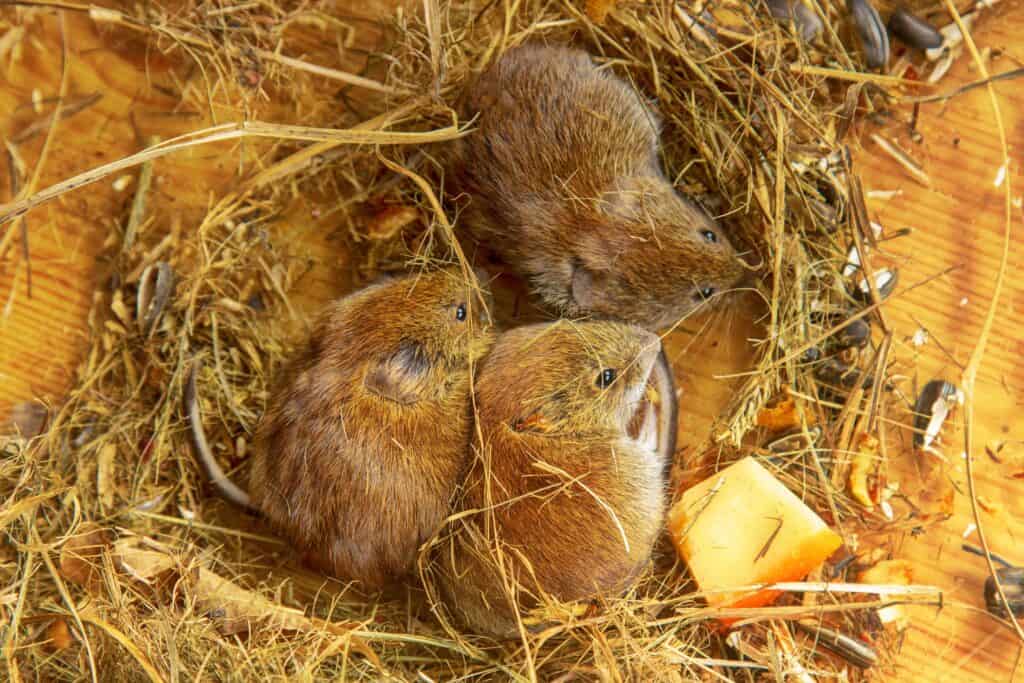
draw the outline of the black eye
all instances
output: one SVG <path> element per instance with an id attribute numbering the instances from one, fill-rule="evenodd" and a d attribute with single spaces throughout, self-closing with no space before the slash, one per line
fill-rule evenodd
<path id="1" fill-rule="evenodd" d="M 601 388 L 606 388 L 612 384 L 616 378 L 617 374 L 615 369 L 605 369 L 597 376 L 596 384 Z"/>
<path id="2" fill-rule="evenodd" d="M 466 306 L 464 303 L 457 306 L 455 318 L 459 321 L 465 321 L 467 315 Z"/>
<path id="3" fill-rule="evenodd" d="M 705 287 L 700 289 L 694 298 L 699 301 L 706 300 L 713 296 L 716 290 L 712 287 Z"/>
<path id="4" fill-rule="evenodd" d="M 708 243 L 717 243 L 717 235 L 714 231 L 708 230 L 704 230 L 700 232 L 702 236 Z"/>

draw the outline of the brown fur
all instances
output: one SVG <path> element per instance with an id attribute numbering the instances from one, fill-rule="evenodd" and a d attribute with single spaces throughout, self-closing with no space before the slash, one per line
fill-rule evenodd
<path id="1" fill-rule="evenodd" d="M 492 340 L 479 299 L 471 294 L 458 270 L 447 270 L 395 279 L 368 287 L 336 302 L 323 313 L 306 349 L 287 367 L 259 426 L 250 484 L 251 501 L 280 533 L 324 571 L 341 578 L 361 580 L 367 587 L 377 587 L 404 574 L 412 567 L 419 545 L 435 532 L 449 511 L 450 498 L 466 464 L 471 424 L 470 381 L 473 363 L 484 356 Z M 460 303 L 468 307 L 465 321 L 457 321 L 455 310 Z"/>
<path id="2" fill-rule="evenodd" d="M 665 504 L 665 455 L 644 449 L 626 435 L 627 428 L 661 348 L 657 336 L 635 327 L 609 322 L 570 323 L 564 321 L 518 328 L 501 336 L 482 365 L 476 385 L 477 419 L 484 443 L 468 475 L 456 509 L 477 512 L 452 519 L 450 533 L 437 556 L 438 578 L 449 608 L 473 630 L 507 638 L 516 632 L 516 617 L 546 602 L 544 595 L 568 602 L 622 591 L 645 565 L 662 523 Z M 604 368 L 616 369 L 619 377 L 606 389 L 595 381 Z"/>
<path id="3" fill-rule="evenodd" d="M 455 193 L 465 202 L 458 226 L 474 239 L 490 249 L 524 275 L 546 304 L 567 315 L 593 314 L 620 319 L 654 329 L 670 325 L 702 303 L 701 289 L 712 287 L 718 294 L 737 285 L 746 271 L 727 236 L 703 210 L 677 193 L 660 169 L 658 157 L 660 119 L 629 85 L 606 70 L 599 70 L 587 53 L 574 49 L 525 45 L 506 52 L 467 92 L 464 106 L 467 115 L 479 114 L 478 129 L 455 144 L 449 174 Z M 718 241 L 711 243 L 701 234 L 711 230 Z"/>

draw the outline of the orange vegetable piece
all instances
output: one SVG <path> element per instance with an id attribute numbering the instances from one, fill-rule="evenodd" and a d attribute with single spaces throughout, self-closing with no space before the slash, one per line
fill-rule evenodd
<path id="1" fill-rule="evenodd" d="M 763 427 L 775 432 L 794 429 L 800 426 L 805 418 L 808 424 L 813 424 L 816 420 L 813 412 L 804 410 L 803 405 L 784 391 L 759 411 L 756 417 L 756 426 Z"/>
<path id="2" fill-rule="evenodd" d="M 841 537 L 829 528 L 818 515 L 753 458 L 747 457 L 687 490 L 669 513 L 668 529 L 679 554 L 687 563 L 701 591 L 716 591 L 735 587 L 800 580 L 826 560 L 842 543 Z M 750 607 L 766 605 L 778 598 L 779 591 L 738 592 L 725 590 L 707 595 L 708 604 L 715 606 Z"/>

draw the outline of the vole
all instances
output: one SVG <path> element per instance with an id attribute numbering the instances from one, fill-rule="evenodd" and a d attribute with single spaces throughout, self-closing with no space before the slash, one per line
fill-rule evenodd
<path id="1" fill-rule="evenodd" d="M 747 272 L 726 233 L 703 209 L 677 192 L 663 173 L 658 159 L 660 116 L 631 86 L 606 69 L 600 69 L 584 50 L 528 44 L 507 51 L 471 85 L 460 104 L 466 116 L 478 115 L 477 129 L 454 143 L 448 157 L 446 181 L 461 207 L 457 229 L 491 251 L 525 277 L 543 301 L 562 315 L 613 318 L 654 329 L 668 327 L 706 301 L 736 286 Z"/>
<path id="2" fill-rule="evenodd" d="M 230 482 L 207 447 L 195 394 L 195 371 L 189 378 L 186 399 L 196 452 L 211 480 L 225 497 L 260 514 L 316 567 L 338 578 L 359 580 L 367 588 L 377 588 L 404 575 L 412 567 L 420 544 L 435 533 L 448 513 L 453 492 L 466 467 L 472 421 L 470 394 L 472 367 L 487 352 L 493 340 L 482 297 L 470 289 L 459 269 L 449 269 L 400 277 L 369 286 L 330 304 L 320 317 L 305 348 L 286 366 L 256 430 L 248 493 Z"/>
<path id="3" fill-rule="evenodd" d="M 443 531 L 434 560 L 436 581 L 451 612 L 473 630 L 502 638 L 517 634 L 517 617 L 526 617 L 549 596 L 565 602 L 616 594 L 624 590 L 645 566 L 661 528 L 666 507 L 668 470 L 675 445 L 676 402 L 672 377 L 657 336 L 638 327 L 609 321 L 573 323 L 563 321 L 517 328 L 501 335 L 480 367 L 474 396 L 480 444 L 448 525 Z M 655 387 L 660 405 L 657 415 L 646 402 Z M 638 415 L 642 416 L 640 433 L 632 434 Z M 503 549 L 500 562 L 493 548 Z"/>

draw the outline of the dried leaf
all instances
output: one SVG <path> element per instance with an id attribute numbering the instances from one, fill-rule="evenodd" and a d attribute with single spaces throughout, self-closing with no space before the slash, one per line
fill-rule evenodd
<path id="1" fill-rule="evenodd" d="M 178 577 L 184 573 L 200 608 L 210 618 L 214 620 L 219 631 L 224 635 L 247 633 L 261 627 L 298 632 L 328 632 L 336 636 L 350 639 L 349 647 L 364 656 L 376 666 L 381 668 L 381 663 L 372 648 L 363 640 L 351 635 L 351 631 L 361 626 L 354 622 L 331 622 L 307 617 L 302 610 L 281 605 L 239 585 L 201 566 L 183 573 L 183 563 L 168 552 L 158 550 L 159 544 L 148 539 L 130 538 L 117 542 L 116 555 L 121 569 L 143 583 L 154 584 L 173 572 Z"/>
<path id="2" fill-rule="evenodd" d="M 29 401 L 17 404 L 11 409 L 10 422 L 18 434 L 27 439 L 37 436 L 42 433 L 48 416 L 47 408 L 41 403 L 34 401 Z"/>
<path id="3" fill-rule="evenodd" d="M 60 559 L 60 573 L 68 581 L 84 587 L 91 591 L 96 590 L 99 585 L 103 552 L 110 547 L 113 541 L 112 532 L 94 523 L 88 522 L 81 525 L 77 534 L 66 541 L 61 550 Z"/>
<path id="4" fill-rule="evenodd" d="M 387 240 L 396 236 L 401 230 L 415 221 L 419 216 L 419 211 L 415 207 L 407 206 L 399 206 L 397 207 L 387 207 L 372 217 L 367 226 L 367 234 L 370 239 L 377 240 Z"/>
<path id="5" fill-rule="evenodd" d="M 45 638 L 43 642 L 44 648 L 50 651 L 55 652 L 70 648 L 74 643 L 74 639 L 66 620 L 62 617 L 57 617 L 50 622 L 45 631 Z"/>
<path id="6" fill-rule="evenodd" d="M 115 545 L 115 555 L 118 561 L 118 567 L 138 580 L 148 582 L 155 577 L 171 569 L 177 568 L 179 564 L 174 557 L 167 553 L 142 547 L 138 538 L 127 538 L 118 541 Z"/>

